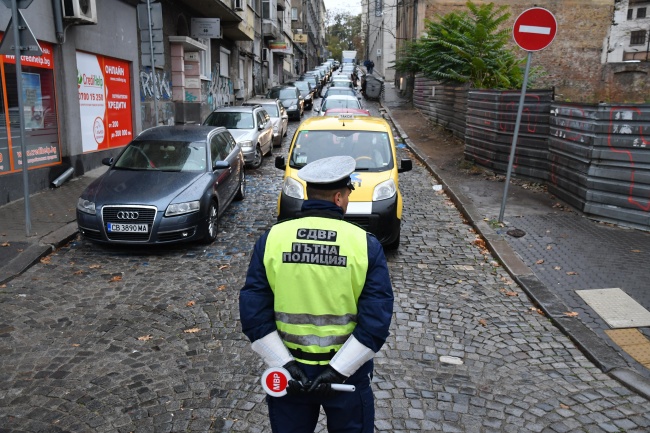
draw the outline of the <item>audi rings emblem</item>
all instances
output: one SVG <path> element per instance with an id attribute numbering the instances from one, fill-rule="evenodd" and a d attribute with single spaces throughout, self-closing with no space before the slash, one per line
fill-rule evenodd
<path id="1" fill-rule="evenodd" d="M 133 220 L 138 219 L 139 215 L 139 213 L 135 211 L 118 211 L 116 215 L 118 219 L 129 220 Z"/>

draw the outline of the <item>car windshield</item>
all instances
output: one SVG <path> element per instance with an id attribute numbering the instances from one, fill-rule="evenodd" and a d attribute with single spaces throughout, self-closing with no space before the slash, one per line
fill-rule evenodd
<path id="1" fill-rule="evenodd" d="M 266 110 L 270 117 L 280 117 L 280 116 L 277 105 L 275 104 L 264 104 L 263 107 Z"/>
<path id="2" fill-rule="evenodd" d="M 305 131 L 300 132 L 296 140 L 289 162 L 291 167 L 300 168 L 310 162 L 323 158 L 332 156 L 347 155 L 356 158 L 356 171 L 382 171 L 393 168 L 393 164 L 390 140 L 386 132 L 344 130 L 318 131 Z"/>
<path id="3" fill-rule="evenodd" d="M 230 129 L 253 129 L 255 125 L 253 116 L 251 112 L 239 112 L 217 111 L 210 114 L 203 124 L 210 126 L 221 126 Z"/>
<path id="4" fill-rule="evenodd" d="M 309 83 L 305 82 L 296 82 L 295 85 L 299 90 L 307 92 L 309 91 Z"/>
<path id="5" fill-rule="evenodd" d="M 113 169 L 183 172 L 205 171 L 207 163 L 207 151 L 205 142 L 159 141 L 136 141 L 131 142 L 115 163 Z"/>
<path id="6" fill-rule="evenodd" d="M 348 98 L 342 99 L 326 98 L 321 107 L 321 111 L 324 111 L 328 109 L 335 108 L 361 108 L 360 102 L 356 99 Z"/>
<path id="7" fill-rule="evenodd" d="M 294 100 L 296 97 L 296 91 L 292 88 L 283 88 L 281 89 L 271 89 L 268 94 L 267 96 L 268 98 L 289 99 L 293 98 Z"/>
<path id="8" fill-rule="evenodd" d="M 356 94 L 355 94 L 353 89 L 346 87 L 332 87 L 326 91 L 325 98 L 329 96 L 336 95 L 346 95 L 356 97 Z"/>

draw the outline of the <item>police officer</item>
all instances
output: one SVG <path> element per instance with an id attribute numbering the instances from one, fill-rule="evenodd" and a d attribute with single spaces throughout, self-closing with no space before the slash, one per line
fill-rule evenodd
<path id="1" fill-rule="evenodd" d="M 321 405 L 326 413 L 328 432 L 371 433 L 374 428 L 374 402 L 370 384 L 373 368 L 373 358 L 387 339 L 393 308 L 393 293 L 386 261 L 382 247 L 376 238 L 359 227 L 343 220 L 353 188 L 350 176 L 355 168 L 355 160 L 349 156 L 335 156 L 314 161 L 302 168 L 297 175 L 307 183 L 307 200 L 303 202 L 300 218 L 280 222 L 262 235 L 255 245 L 245 283 L 240 293 L 240 314 L 243 332 L 252 341 L 252 349 L 260 355 L 269 367 L 284 367 L 291 374 L 286 397 L 267 397 L 272 431 L 276 433 L 313 433 L 316 428 Z M 330 384 L 343 383 L 355 385 L 355 392 L 332 391 Z"/>

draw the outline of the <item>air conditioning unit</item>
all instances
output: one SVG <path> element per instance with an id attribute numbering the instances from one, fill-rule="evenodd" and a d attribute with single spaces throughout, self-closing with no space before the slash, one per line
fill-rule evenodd
<path id="1" fill-rule="evenodd" d="M 68 21 L 78 24 L 97 24 L 97 15 L 96 0 L 62 0 L 63 14 L 63 18 Z"/>
<path id="2" fill-rule="evenodd" d="M 268 62 L 269 60 L 269 49 L 265 48 L 263 48 L 262 51 L 262 61 L 264 62 Z"/>
<path id="3" fill-rule="evenodd" d="M 244 1 L 246 0 L 234 0 L 234 9 L 237 11 L 243 11 L 244 9 Z"/>

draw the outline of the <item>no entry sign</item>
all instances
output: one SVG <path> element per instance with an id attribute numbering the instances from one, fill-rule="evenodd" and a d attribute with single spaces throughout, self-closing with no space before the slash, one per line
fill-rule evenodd
<path id="1" fill-rule="evenodd" d="M 523 49 L 527 51 L 538 51 L 547 47 L 553 40 L 557 31 L 557 23 L 553 14 L 545 8 L 530 8 L 521 13 L 515 22 L 513 30 L 513 36 L 516 43 Z"/>

